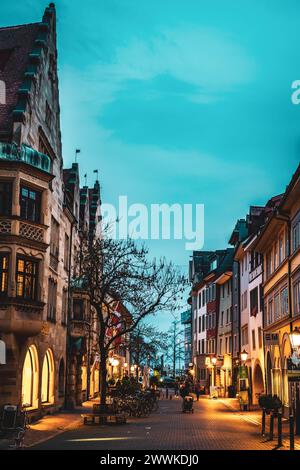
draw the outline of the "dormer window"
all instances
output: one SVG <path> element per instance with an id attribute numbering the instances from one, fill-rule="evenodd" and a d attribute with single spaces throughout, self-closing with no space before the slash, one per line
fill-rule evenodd
<path id="1" fill-rule="evenodd" d="M 217 261 L 216 259 L 212 261 L 210 265 L 210 270 L 212 271 L 216 269 L 217 267 Z"/>

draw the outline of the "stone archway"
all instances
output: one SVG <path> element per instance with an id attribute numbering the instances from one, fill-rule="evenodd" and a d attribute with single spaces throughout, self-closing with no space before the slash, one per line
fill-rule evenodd
<path id="1" fill-rule="evenodd" d="M 257 362 L 255 365 L 253 373 L 253 404 L 257 404 L 258 402 L 259 395 L 264 393 L 265 389 L 264 382 L 263 373 L 260 364 Z"/>

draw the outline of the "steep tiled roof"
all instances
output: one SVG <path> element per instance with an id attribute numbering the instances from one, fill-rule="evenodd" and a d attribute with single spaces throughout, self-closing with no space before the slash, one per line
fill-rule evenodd
<path id="1" fill-rule="evenodd" d="M 24 78 L 24 73 L 29 61 L 29 55 L 33 48 L 34 42 L 37 36 L 39 28 L 39 23 L 17 26 L 0 28 L 0 80 L 4 81 L 6 85 L 6 105 L 0 105 L 0 134 L 10 133 L 12 129 L 13 117 L 12 112 L 18 101 L 18 90 Z"/>

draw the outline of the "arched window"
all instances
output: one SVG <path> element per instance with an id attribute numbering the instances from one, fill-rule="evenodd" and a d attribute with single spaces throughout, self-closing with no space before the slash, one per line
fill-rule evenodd
<path id="1" fill-rule="evenodd" d="M 65 374 L 64 365 L 64 361 L 65 360 L 61 359 L 59 367 L 58 386 L 58 391 L 59 397 L 63 397 L 65 393 Z"/>
<path id="2" fill-rule="evenodd" d="M 6 86 L 4 81 L 0 80 L 0 106 L 2 103 L 2 105 L 6 104 Z"/>
<path id="3" fill-rule="evenodd" d="M 29 406 L 33 408 L 38 408 L 38 374 L 39 372 L 37 351 L 35 346 L 31 345 L 26 354 L 23 367 L 22 378 L 22 404 Z"/>
<path id="4" fill-rule="evenodd" d="M 42 403 L 54 403 L 54 364 L 52 351 L 49 348 L 46 352 L 43 363 L 42 372 L 42 380 L 41 395 L 41 399 Z"/>

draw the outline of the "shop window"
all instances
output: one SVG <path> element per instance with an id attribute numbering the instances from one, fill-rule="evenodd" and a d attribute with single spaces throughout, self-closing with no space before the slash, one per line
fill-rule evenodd
<path id="1" fill-rule="evenodd" d="M 54 403 L 54 364 L 52 351 L 49 348 L 46 352 L 43 363 L 42 372 L 41 399 L 42 403 Z"/>
<path id="2" fill-rule="evenodd" d="M 25 357 L 22 374 L 22 404 L 34 408 L 38 408 L 38 375 L 39 371 L 38 362 L 38 356 L 36 348 L 33 344 L 28 350 Z"/>
<path id="3" fill-rule="evenodd" d="M 0 295 L 7 295 L 8 285 L 8 265 L 9 259 L 7 254 L 0 254 Z"/>
<path id="4" fill-rule="evenodd" d="M 21 186 L 20 191 L 20 212 L 21 218 L 34 222 L 40 222 L 41 202 L 41 193 L 32 189 L 27 187 Z"/>
<path id="5" fill-rule="evenodd" d="M 21 257 L 17 257 L 16 277 L 17 279 L 17 297 L 18 297 L 30 300 L 37 300 L 37 293 L 38 271 L 38 263 L 35 261 L 27 259 Z"/>
<path id="6" fill-rule="evenodd" d="M 10 216 L 12 212 L 12 185 L 10 182 L 6 182 L 0 181 L 0 215 L 3 216 Z"/>

